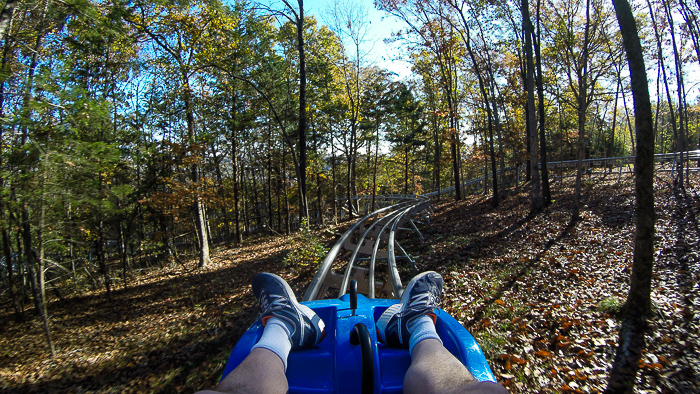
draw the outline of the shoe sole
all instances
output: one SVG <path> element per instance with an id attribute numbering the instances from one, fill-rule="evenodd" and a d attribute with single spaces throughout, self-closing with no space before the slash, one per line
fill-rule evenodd
<path id="1" fill-rule="evenodd" d="M 411 292 L 413 288 L 420 280 L 426 276 L 434 274 L 439 277 L 440 275 L 433 271 L 428 271 L 420 274 L 416 276 L 409 282 L 407 286 L 404 290 L 401 298 L 399 303 L 404 304 L 408 302 Z"/>
<path id="2" fill-rule="evenodd" d="M 392 305 L 384 311 L 375 325 L 376 329 L 377 337 L 380 338 L 381 342 L 386 343 L 386 339 L 380 331 L 379 327 L 386 327 L 388 324 L 391 317 L 400 312 L 409 300 L 410 294 L 413 288 L 420 280 L 429 275 L 434 274 L 441 278 L 439 274 L 433 271 L 427 271 L 415 276 L 408 284 L 403 293 L 399 303 Z M 432 311 L 426 314 L 432 319 L 435 325 L 437 317 Z M 400 343 L 403 338 L 399 338 Z"/>
<path id="3" fill-rule="evenodd" d="M 303 305 L 296 301 L 296 297 L 293 291 L 286 281 L 278 275 L 270 273 L 265 273 L 265 275 L 274 278 L 277 283 L 282 285 L 286 298 L 291 302 L 295 309 L 301 312 L 310 322 L 314 322 L 314 317 L 318 316 L 312 309 L 307 306 Z M 325 337 L 325 325 L 320 317 L 318 318 L 319 324 L 316 331 L 320 330 L 321 332 L 316 334 L 316 344 L 320 343 Z M 265 326 L 268 320 L 275 316 L 267 316 L 262 319 L 263 326 Z M 253 279 L 253 283 L 255 283 L 257 278 L 264 277 L 261 273 Z M 261 285 L 260 288 L 265 287 Z"/>

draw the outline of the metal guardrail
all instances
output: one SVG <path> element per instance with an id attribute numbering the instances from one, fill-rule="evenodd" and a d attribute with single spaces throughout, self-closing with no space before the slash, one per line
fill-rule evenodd
<path id="1" fill-rule="evenodd" d="M 412 223 L 413 229 L 409 229 L 419 231 L 411 219 L 430 208 L 430 200 L 422 196 L 408 195 L 383 195 L 374 197 L 383 201 L 400 201 L 389 206 L 381 208 L 361 218 L 350 227 L 338 240 L 321 263 L 318 270 L 304 296 L 302 301 L 309 301 L 325 296 L 325 289 L 338 287 L 338 297 L 346 293 L 351 279 L 358 279 L 358 270 L 355 264 L 360 261 L 369 261 L 369 269 L 363 269 L 363 285 L 366 285 L 368 298 L 375 298 L 377 285 L 375 271 L 377 258 L 381 255 L 380 244 L 385 243 L 384 256 L 388 262 L 388 272 L 391 284 L 391 291 L 395 298 L 400 298 L 403 288 L 398 271 L 396 249 L 404 254 L 398 257 L 412 261 L 395 239 L 398 231 L 407 229 L 400 226 L 406 222 Z M 339 284 L 338 283 L 339 276 L 330 270 L 342 249 L 352 251 Z M 351 198 L 361 200 L 371 199 L 371 196 L 356 196 Z M 364 258 L 360 258 L 361 254 L 369 256 Z"/>
<path id="2" fill-rule="evenodd" d="M 338 288 L 338 296 L 345 294 L 352 279 L 363 279 L 368 297 L 374 298 L 376 294 L 375 268 L 377 257 L 387 258 L 391 290 L 394 297 L 400 298 L 403 288 L 398 271 L 396 251 L 402 252 L 397 258 L 404 258 L 414 263 L 396 240 L 396 235 L 399 230 L 410 230 L 419 232 L 412 218 L 430 209 L 430 197 L 454 191 L 456 187 L 452 186 L 421 195 L 409 194 L 374 195 L 375 202 L 381 206 L 389 201 L 393 203 L 370 213 L 366 214 L 372 195 L 350 196 L 351 201 L 365 201 L 364 209 L 358 211 L 364 211 L 365 215 L 352 225 L 339 239 L 322 262 L 302 301 L 310 301 L 324 295 L 329 287 Z M 584 168 L 597 167 L 618 167 L 620 177 L 624 167 L 634 163 L 635 156 L 586 159 L 582 161 Z M 331 269 L 339 254 L 344 249 L 352 252 L 341 279 Z M 655 154 L 654 161 L 662 163 L 672 162 L 672 169 L 663 171 L 677 171 L 681 153 Z M 548 162 L 548 167 L 555 169 L 571 168 L 579 165 L 577 160 Z M 482 183 L 492 175 L 488 174 L 461 183 L 463 188 Z M 683 153 L 687 161 L 700 160 L 700 149 Z M 364 270 L 358 277 L 356 263 L 363 260 L 369 261 L 369 268 Z M 505 172 L 516 170 L 516 180 L 523 166 L 505 168 Z M 337 201 L 348 202 L 348 197 L 336 197 Z M 410 223 L 412 228 L 401 227 L 404 222 Z M 381 242 L 385 243 L 385 250 L 380 250 Z M 360 258 L 361 253 L 370 257 Z M 695 172 L 700 168 L 690 168 Z M 502 175 L 500 169 L 496 175 Z"/>
<path id="3" fill-rule="evenodd" d="M 625 156 L 621 157 L 602 158 L 586 159 L 582 160 L 583 168 L 598 167 L 619 167 L 618 175 L 620 176 L 623 172 L 623 167 L 634 164 L 635 156 Z M 659 171 L 670 172 L 678 171 L 678 166 L 680 163 L 680 152 L 660 154 L 654 154 L 654 162 L 665 163 L 672 162 L 671 169 L 662 169 Z M 569 160 L 567 161 L 548 162 L 547 167 L 553 169 L 574 168 L 578 165 L 578 160 Z M 491 172 L 485 176 L 480 176 L 461 183 L 462 188 L 479 184 L 491 177 Z M 429 198 L 455 191 L 455 185 L 422 195 Z M 700 160 L 700 150 L 682 152 L 684 156 L 685 161 L 691 161 Z M 506 174 L 510 171 L 516 171 L 516 179 L 518 175 L 517 171 L 522 171 L 524 167 L 508 167 L 503 170 Z M 689 171 L 700 171 L 700 168 L 692 167 Z M 495 175 L 500 176 L 502 172 L 498 170 Z"/>

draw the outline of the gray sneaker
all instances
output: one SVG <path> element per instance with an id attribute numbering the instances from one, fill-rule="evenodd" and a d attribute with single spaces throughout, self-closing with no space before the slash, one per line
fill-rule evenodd
<path id="1" fill-rule="evenodd" d="M 296 298 L 292 290 L 285 280 L 278 276 L 270 273 L 262 273 L 255 276 L 252 282 L 252 287 L 254 295 L 259 302 L 262 310 L 260 317 L 263 325 L 267 324 L 268 320 L 274 317 L 279 318 L 289 330 L 293 350 L 313 347 L 322 341 L 325 335 L 325 324 L 315 312 L 310 308 L 297 302 Z"/>
<path id="2" fill-rule="evenodd" d="M 383 343 L 390 346 L 407 348 L 411 334 L 407 328 L 415 318 L 427 315 L 436 321 L 435 309 L 440 302 L 444 281 L 440 274 L 432 271 L 428 271 L 418 275 L 409 282 L 401 297 L 400 302 L 391 306 L 383 312 L 376 324 L 378 338 Z"/>

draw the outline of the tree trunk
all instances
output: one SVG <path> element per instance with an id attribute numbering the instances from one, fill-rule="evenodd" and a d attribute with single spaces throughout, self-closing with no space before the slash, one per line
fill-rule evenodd
<path id="1" fill-rule="evenodd" d="M 488 147 L 488 140 L 485 136 L 484 139 L 485 142 L 484 147 L 484 156 L 483 181 L 484 185 L 483 190 L 483 194 L 484 196 L 488 195 L 489 191 L 488 176 L 489 172 L 488 170 L 489 156 L 490 158 Z"/>
<path id="2" fill-rule="evenodd" d="M 578 104 L 577 108 L 578 116 L 578 132 L 577 155 L 577 168 L 573 211 L 572 216 L 574 219 L 578 219 L 580 214 L 583 165 L 585 142 L 585 132 L 586 114 L 588 101 L 587 94 L 588 60 L 589 29 L 590 25 L 590 0 L 586 0 L 586 23 L 584 36 L 582 60 L 582 69 L 579 69 L 578 76 Z"/>
<path id="3" fill-rule="evenodd" d="M 353 138 L 352 151 L 350 163 L 351 171 L 352 169 L 350 180 L 350 186 L 352 189 L 352 196 L 358 196 L 357 185 L 357 170 L 356 166 L 357 162 L 359 147 L 357 132 L 357 122 L 353 120 L 353 132 L 352 130 Z M 355 199 L 351 201 L 350 206 L 352 210 L 355 214 L 359 215 L 359 200 Z"/>
<path id="4" fill-rule="evenodd" d="M 545 119 L 544 96 L 542 65 L 540 49 L 541 38 L 540 23 L 540 9 L 541 1 L 537 0 L 537 30 L 536 37 L 533 37 L 533 41 L 537 67 L 537 75 L 536 82 L 538 94 L 539 124 L 540 154 L 540 159 L 542 190 L 543 206 L 547 207 L 551 205 L 551 193 L 549 181 L 546 141 L 545 136 Z"/>
<path id="5" fill-rule="evenodd" d="M 493 86 L 491 90 L 492 94 L 492 99 L 491 101 L 493 109 L 494 123 L 496 131 L 496 137 L 498 141 L 498 151 L 500 178 L 500 182 L 503 189 L 502 193 L 505 191 L 506 183 L 505 156 L 504 151 L 504 145 L 502 128 L 496 97 L 496 90 Z M 493 74 L 489 77 L 493 82 Z"/>
<path id="6" fill-rule="evenodd" d="M 278 191 L 283 188 L 281 170 L 279 166 L 277 168 L 277 177 L 276 181 L 278 186 L 277 199 L 276 209 L 277 209 L 277 230 L 280 234 L 284 231 L 283 229 L 282 212 L 282 208 L 281 193 Z"/>
<path id="7" fill-rule="evenodd" d="M 637 139 L 637 146 L 635 162 L 636 229 L 633 261 L 629 293 L 623 309 L 624 317 L 619 337 L 619 343 L 606 391 L 610 393 L 629 392 L 633 389 L 644 344 L 644 334 L 647 316 L 651 314 L 651 285 L 654 257 L 654 210 L 653 177 L 654 167 L 653 154 L 654 150 L 652 112 L 642 48 L 633 14 L 627 0 L 613 0 L 621 32 L 630 70 L 635 112 L 635 124 Z"/>
<path id="8" fill-rule="evenodd" d="M 0 36 L 5 36 L 5 34 L 10 28 L 12 22 L 14 10 L 18 4 L 18 0 L 7 0 L 0 14 Z"/>
<path id="9" fill-rule="evenodd" d="M 308 220 L 307 193 L 306 184 L 306 158 L 307 154 L 306 149 L 306 133 L 307 125 L 306 102 L 306 88 L 307 84 L 304 39 L 304 9 L 303 0 L 298 0 L 299 12 L 296 22 L 298 51 L 299 55 L 299 76 L 300 80 L 299 97 L 299 123 L 298 127 L 299 149 L 299 169 L 300 217 Z"/>
<path id="10" fill-rule="evenodd" d="M 443 86 L 447 100 L 450 122 L 450 146 L 453 165 L 452 168 L 455 190 L 455 200 L 462 200 L 462 192 L 460 176 L 460 164 L 458 148 L 459 136 L 457 126 L 457 104 L 454 102 L 452 80 L 452 70 L 446 64 L 445 54 L 440 52 L 438 54 L 438 62 L 442 78 L 444 82 Z"/>
<path id="11" fill-rule="evenodd" d="M 29 299 L 27 292 L 27 288 L 26 278 L 29 278 L 31 281 L 31 275 L 27 271 L 25 276 L 25 270 L 22 265 L 18 260 L 21 259 L 23 248 L 22 249 L 23 239 L 23 235 L 22 224 L 18 222 L 20 227 L 19 231 L 16 232 L 17 255 L 19 272 L 20 283 L 20 294 L 19 298 L 20 304 L 20 311 L 24 314 L 24 308 Z M 28 265 L 27 267 L 28 271 L 29 269 Z"/>
<path id="12" fill-rule="evenodd" d="M 232 128 L 231 145 L 231 160 L 233 184 L 233 195 L 234 205 L 233 203 L 234 214 L 235 240 L 237 244 L 241 245 L 243 238 L 240 226 L 240 200 L 239 163 L 238 159 L 239 153 L 238 154 L 237 134 L 236 130 Z"/>
<path id="13" fill-rule="evenodd" d="M 22 320 L 22 314 L 20 310 L 15 290 L 13 274 L 13 263 L 10 241 L 10 236 L 3 224 L 2 231 L 3 252 L 5 257 L 7 272 L 8 270 L 8 287 L 15 315 L 15 320 L 18 322 Z M 0 118 L 4 118 L 4 92 L 5 82 L 0 83 Z M 0 199 L 0 223 L 6 223 L 5 208 L 5 204 L 4 195 Z M 5 181 L 4 177 L 0 177 L 0 189 L 4 189 L 5 185 Z M 6 54 L 5 52 L 2 62 L 2 68 L 4 68 L 6 61 Z M 2 134 L 4 128 L 0 127 L 0 142 L 4 138 Z M 3 167 L 2 159 L 4 154 L 0 154 L 0 167 Z M 5 47 L 8 46 L 7 41 Z"/>
<path id="14" fill-rule="evenodd" d="M 440 201 L 441 193 L 440 194 L 441 186 L 441 157 L 442 145 L 440 140 L 440 136 L 439 119 L 435 113 L 433 116 L 433 125 L 434 131 L 433 135 L 434 151 L 434 169 L 433 173 L 434 183 L 434 190 L 437 191 L 437 201 Z M 376 173 L 376 159 L 375 161 L 375 175 Z M 378 131 L 377 129 L 377 140 L 378 138 Z M 377 142 L 377 150 L 378 148 L 378 140 Z"/>
<path id="15" fill-rule="evenodd" d="M 376 197 L 376 188 L 377 168 L 378 160 L 379 138 L 379 117 L 377 117 L 376 122 L 376 134 L 375 151 L 372 175 L 372 195 L 371 210 L 373 213 L 376 209 L 375 201 Z"/>
<path id="16" fill-rule="evenodd" d="M 7 272 L 8 270 L 8 287 L 15 315 L 15 321 L 19 323 L 22 319 L 22 314 L 20 310 L 14 283 L 13 272 L 12 255 L 9 235 L 6 229 L 3 227 L 2 231 L 3 253 L 5 257 Z M 4 222 L 4 209 L 2 212 L 2 217 L 0 221 Z"/>
<path id="17" fill-rule="evenodd" d="M 656 105 L 654 117 L 654 128 L 655 144 L 661 148 L 659 152 L 665 154 L 664 134 L 660 131 L 664 126 L 660 116 L 662 105 L 660 83 L 661 85 L 661 70 L 658 62 L 657 65 L 656 90 L 656 97 L 658 97 L 658 104 Z"/>
<path id="18" fill-rule="evenodd" d="M 347 161 L 346 186 L 346 194 L 348 214 L 348 219 L 351 220 L 354 216 L 354 212 L 352 200 L 352 161 L 353 139 L 351 134 L 349 151 L 351 152 L 346 155 Z"/>
<path id="19" fill-rule="evenodd" d="M 199 268 L 204 268 L 210 265 L 211 261 L 209 255 L 209 248 L 208 231 L 206 223 L 205 207 L 202 201 L 198 200 L 196 203 L 196 210 L 198 229 L 200 244 L 200 251 Z"/>
<path id="20" fill-rule="evenodd" d="M 335 146 L 331 135 L 331 166 L 332 172 L 333 194 L 332 206 L 333 212 L 334 224 L 338 224 L 338 212 L 337 201 L 339 196 L 336 191 L 337 182 L 336 173 L 336 165 Z"/>
<path id="21" fill-rule="evenodd" d="M 495 208 L 499 205 L 499 201 L 498 180 L 496 166 L 493 129 L 492 124 L 489 124 L 489 152 L 491 167 L 492 177 L 493 193 L 492 197 L 491 206 Z M 489 105 L 489 102 L 485 102 L 485 105 L 488 109 Z M 490 109 L 488 112 L 490 113 Z M 491 121 L 488 122 L 491 123 Z"/>
<path id="22" fill-rule="evenodd" d="M 248 204 L 248 200 L 245 196 L 241 198 L 240 196 L 239 197 L 239 215 L 243 217 L 239 219 L 243 224 L 243 232 L 247 238 L 250 236 L 250 224 Z M 238 175 L 237 179 L 239 183 L 239 194 L 240 194 L 241 190 L 245 195 L 247 188 L 247 183 L 245 179 L 245 168 L 241 169 L 239 165 L 238 171 L 239 175 Z"/>
<path id="23" fill-rule="evenodd" d="M 317 194 L 316 198 L 317 204 L 317 225 L 322 227 L 325 226 L 324 213 L 324 208 L 322 190 L 322 183 L 321 172 L 317 170 L 316 175 L 316 188 Z"/>
<path id="24" fill-rule="evenodd" d="M 316 172 L 316 188 L 317 196 L 316 194 L 317 208 L 317 225 L 323 227 L 325 224 L 324 219 L 323 208 L 323 204 L 322 187 L 321 174 L 322 170 L 320 167 Z M 319 147 L 318 134 L 316 131 L 316 126 L 313 128 L 314 148 L 315 154 L 320 156 Z"/>
<path id="25" fill-rule="evenodd" d="M 209 244 L 206 220 L 203 203 L 199 194 L 196 198 L 195 208 L 196 220 L 195 226 L 199 239 L 199 268 L 206 268 L 211 262 L 209 254 Z M 187 127 L 187 141 L 192 149 L 194 145 L 195 129 L 194 111 L 191 102 L 191 91 L 187 75 L 183 74 L 182 78 L 184 87 L 183 99 L 185 107 L 185 111 Z M 191 179 L 196 184 L 200 183 L 199 174 L 199 169 L 197 164 L 191 165 Z"/>
<path id="26" fill-rule="evenodd" d="M 679 170 L 677 174 L 677 183 L 682 189 L 684 186 L 684 177 L 683 173 L 684 165 L 684 151 L 686 150 L 685 137 L 685 121 L 684 121 L 686 109 L 685 103 L 684 86 L 682 63 L 676 41 L 672 11 L 667 1 L 663 3 L 666 13 L 666 17 L 669 27 L 674 57 L 678 99 L 679 100 L 678 109 L 678 150 L 680 154 L 679 159 Z"/>
<path id="27" fill-rule="evenodd" d="M 282 175 L 283 189 L 285 212 L 285 233 L 288 234 L 291 232 L 290 217 L 290 208 L 287 189 L 286 170 L 285 172 L 286 160 L 286 156 L 283 152 L 282 159 L 282 165 L 281 169 Z"/>
<path id="28" fill-rule="evenodd" d="M 491 163 L 492 181 L 492 186 L 493 194 L 491 202 L 492 207 L 497 207 L 499 204 L 499 197 L 497 173 L 496 168 L 494 144 L 493 121 L 493 115 L 491 109 L 491 100 L 487 92 L 484 79 L 480 68 L 471 45 L 470 30 L 462 10 L 459 9 L 466 35 L 461 37 L 465 43 L 476 74 L 481 95 L 487 114 L 489 153 Z"/>
<path id="29" fill-rule="evenodd" d="M 690 34 L 698 61 L 700 61 L 700 26 L 698 23 L 697 18 L 694 11 L 689 8 L 687 4 L 684 0 L 680 0 L 679 2 L 682 15 L 687 26 L 687 29 Z"/>
<path id="30" fill-rule="evenodd" d="M 28 275 L 35 308 L 35 314 L 39 315 L 41 311 L 40 295 L 38 289 L 37 278 L 35 274 L 35 262 L 31 239 L 31 226 L 29 216 L 29 207 L 25 197 L 21 197 L 21 223 Z M 27 74 L 26 82 L 24 87 L 21 117 L 21 121 L 23 124 L 21 128 L 21 145 L 24 146 L 28 141 L 28 135 L 29 131 L 28 126 L 30 122 L 31 106 L 33 99 L 33 82 L 38 61 L 38 56 L 42 45 L 43 35 L 41 31 L 36 37 Z M 41 18 L 43 22 L 48 6 L 48 1 L 44 6 Z M 24 166 L 21 170 L 21 174 L 26 176 L 28 167 Z"/>
<path id="31" fill-rule="evenodd" d="M 10 30 L 13 20 L 13 12 L 18 2 L 11 0 L 6 2 L 5 6 L 0 15 L 0 35 L 4 40 L 2 59 L 0 62 L 0 69 L 5 69 L 11 51 L 13 47 L 13 41 L 6 32 Z M 10 240 L 10 235 L 3 224 L 2 232 L 3 252 L 5 257 L 8 274 L 8 287 L 15 314 L 15 320 L 18 322 L 22 320 L 22 315 L 15 291 L 13 272 L 12 256 Z M 4 79 L 0 84 L 0 118 L 5 118 L 5 90 L 6 82 Z M 5 204 L 4 196 L 0 196 L 0 223 L 6 223 L 5 210 Z M 5 178 L 0 176 L 0 190 L 5 189 Z M 4 152 L 0 151 L 0 168 L 4 168 L 4 163 L 1 162 L 4 157 Z M 0 127 L 0 141 L 4 141 L 4 127 Z"/>
<path id="32" fill-rule="evenodd" d="M 404 194 L 407 195 L 408 193 L 409 173 L 409 151 L 408 144 L 405 151 L 404 176 Z"/>
<path id="33" fill-rule="evenodd" d="M 613 109 L 613 121 L 612 125 L 611 136 L 610 149 L 607 156 L 615 157 L 614 149 L 615 133 L 617 122 L 617 112 L 619 92 L 621 83 L 620 79 L 620 75 L 618 72 L 618 80 L 616 86 L 616 92 Z"/>
<path id="34" fill-rule="evenodd" d="M 267 149 L 267 189 L 268 215 L 268 225 L 271 231 L 274 229 L 274 214 L 273 209 L 272 186 L 272 158 L 273 152 L 272 131 L 272 127 L 271 122 L 268 122 Z"/>
<path id="35" fill-rule="evenodd" d="M 223 158 L 218 158 L 216 146 L 213 142 L 211 148 L 215 172 L 217 180 L 217 193 L 220 200 L 225 203 L 221 211 L 223 219 L 223 228 L 224 234 L 223 238 L 228 246 L 230 243 L 230 222 L 228 206 L 225 202 L 226 200 L 226 190 L 224 186 L 224 181 L 221 169 L 221 162 Z M 218 236 L 221 236 L 220 231 Z"/>
<path id="36" fill-rule="evenodd" d="M 455 200 L 459 201 L 462 200 L 462 194 L 460 178 L 460 169 L 457 148 L 457 141 L 458 137 L 455 125 L 455 121 L 454 116 L 451 116 L 450 122 L 452 131 L 451 140 L 451 151 L 453 162 L 453 173 L 455 189 Z"/>
<path id="37" fill-rule="evenodd" d="M 251 165 L 250 170 L 250 174 L 251 182 L 253 193 L 253 210 L 255 217 L 255 223 L 258 228 L 262 225 L 261 220 L 260 203 L 257 185 L 257 177 L 255 171 Z M 248 172 L 244 171 L 244 174 Z"/>
<path id="38" fill-rule="evenodd" d="M 631 122 L 631 118 L 628 111 L 628 107 L 626 103 L 626 93 L 623 91 L 622 97 L 623 101 L 623 106 L 625 110 L 626 120 L 627 120 L 628 128 L 630 134 L 631 144 L 631 155 L 635 155 L 635 146 L 634 129 Z"/>
<path id="39" fill-rule="evenodd" d="M 24 245 L 27 272 L 34 305 L 34 315 L 40 315 L 41 311 L 41 307 L 40 296 L 35 269 L 35 260 L 33 252 L 31 232 L 31 225 L 29 219 L 29 211 L 27 205 L 23 201 L 22 212 L 22 236 Z"/>
<path id="40" fill-rule="evenodd" d="M 38 260 L 38 277 L 39 279 L 41 314 L 48 347 L 49 347 L 52 358 L 56 356 L 55 347 L 52 338 L 47 308 L 47 304 L 45 290 L 45 278 L 44 274 L 45 270 L 45 249 L 43 239 L 43 230 L 45 226 L 45 213 L 46 209 L 45 204 L 45 194 L 44 190 L 47 179 L 47 170 L 48 154 L 46 154 L 44 160 L 45 166 L 44 164 L 41 187 L 42 191 L 39 211 L 40 215 L 37 230 L 37 245 L 39 253 Z"/>
<path id="41" fill-rule="evenodd" d="M 521 9 L 525 39 L 526 65 L 527 116 L 528 130 L 530 134 L 529 138 L 530 154 L 531 182 L 531 212 L 538 213 L 543 209 L 543 204 L 538 167 L 539 160 L 535 109 L 534 88 L 534 67 L 532 38 L 534 35 L 534 30 L 530 18 L 528 0 L 522 0 L 522 5 Z"/>
<path id="42" fill-rule="evenodd" d="M 125 236 L 124 230 L 121 222 L 118 222 L 117 224 L 119 232 L 120 252 L 122 267 L 123 285 L 125 290 L 127 287 L 127 242 Z"/>
<path id="43" fill-rule="evenodd" d="M 491 162 L 491 166 L 493 190 L 493 196 L 491 202 L 492 207 L 497 207 L 499 204 L 499 193 L 494 144 L 494 118 L 498 119 L 495 90 L 491 90 L 491 98 L 487 89 L 486 82 L 471 45 L 470 29 L 462 9 L 451 3 L 458 10 L 463 23 L 464 30 L 466 37 L 459 31 L 462 38 L 466 45 L 478 82 L 480 91 L 487 114 L 488 129 L 489 137 L 489 153 Z M 493 73 L 491 67 L 491 60 L 487 49 L 486 52 L 487 60 L 486 69 L 491 81 L 493 81 Z M 497 131 L 500 135 L 500 122 L 495 120 Z M 484 33 L 481 24 L 479 23 L 480 32 L 483 37 Z M 493 105 L 493 113 L 490 106 Z M 501 175 L 503 178 L 504 174 L 502 171 Z"/>
<path id="44" fill-rule="evenodd" d="M 104 236 L 104 222 L 101 217 L 98 224 L 98 238 L 96 246 L 100 269 L 104 279 L 107 298 L 109 302 L 112 302 L 111 291 L 111 280 L 108 269 L 104 249 L 104 245 L 105 241 Z"/>
<path id="45" fill-rule="evenodd" d="M 531 156 L 532 158 L 531 139 L 532 132 L 530 129 L 531 125 L 530 118 L 530 113 L 527 101 L 524 106 L 525 120 L 525 136 L 524 134 L 526 149 L 526 155 L 527 159 L 525 164 L 526 170 L 525 182 L 531 182 L 532 173 Z M 525 92 L 527 97 L 527 76 L 522 80 L 525 86 Z"/>

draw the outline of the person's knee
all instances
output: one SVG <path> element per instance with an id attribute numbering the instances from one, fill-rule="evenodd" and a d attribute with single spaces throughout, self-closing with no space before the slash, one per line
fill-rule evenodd
<path id="1" fill-rule="evenodd" d="M 466 380 L 463 375 L 442 376 L 438 376 L 430 374 L 413 374 L 410 378 L 407 376 L 404 382 L 404 393 L 427 394 L 448 394 L 452 393 L 469 394 L 507 394 L 508 392 L 504 387 L 497 383 L 487 381 L 483 382 L 471 380 Z"/>
<path id="2" fill-rule="evenodd" d="M 461 388 L 474 380 L 463 365 L 456 366 L 449 362 L 427 363 L 423 363 L 412 365 L 405 377 L 404 382 L 404 393 L 419 393 L 421 394 L 459 392 L 460 387 Z"/>
<path id="3" fill-rule="evenodd" d="M 482 382 L 477 381 L 469 383 L 463 387 L 464 390 L 459 392 L 470 394 L 507 394 L 508 392 L 503 386 L 497 383 L 492 382 L 488 381 Z"/>

